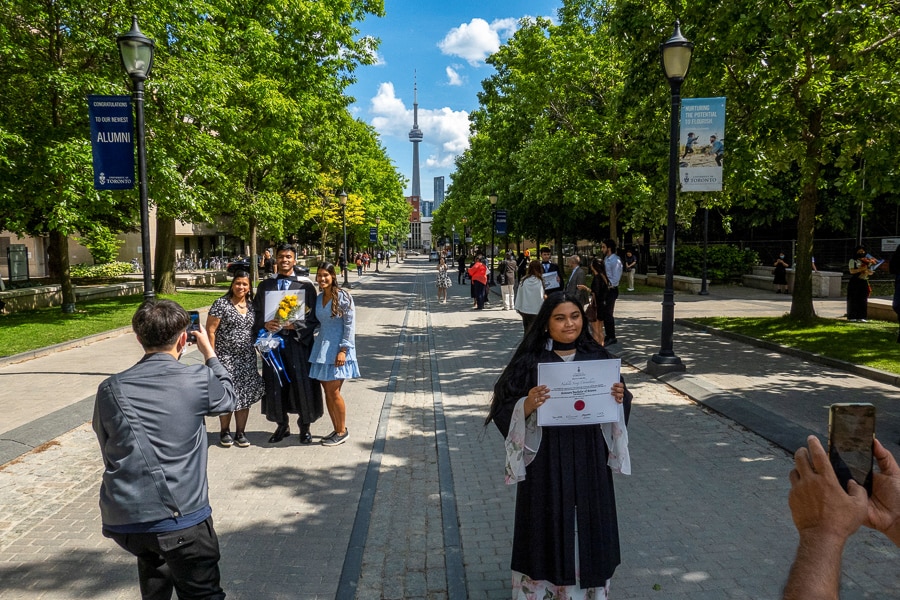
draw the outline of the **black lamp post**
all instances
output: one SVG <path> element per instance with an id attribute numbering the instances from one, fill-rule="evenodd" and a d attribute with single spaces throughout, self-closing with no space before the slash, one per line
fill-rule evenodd
<path id="1" fill-rule="evenodd" d="M 348 287 L 348 276 L 347 272 L 349 264 L 348 262 L 347 245 L 347 235 L 345 210 L 348 196 L 346 192 L 342 190 L 338 196 L 341 208 L 342 214 L 343 240 L 343 261 L 344 265 L 342 270 L 343 272 L 344 286 Z"/>
<path id="2" fill-rule="evenodd" d="M 149 76 L 152 66 L 154 47 L 154 41 L 148 38 L 139 30 L 137 16 L 133 15 L 132 27 L 130 31 L 117 37 L 117 42 L 123 67 L 133 82 L 133 99 L 135 107 L 138 150 L 138 167 L 140 202 L 141 236 L 144 282 L 144 300 L 153 300 L 155 296 L 151 268 L 149 226 L 149 206 L 147 184 L 145 130 L 143 106 L 144 94 L 144 82 Z"/>
<path id="3" fill-rule="evenodd" d="M 648 360 L 648 371 L 654 375 L 685 370 L 685 366 L 673 351 L 674 323 L 674 291 L 673 286 L 676 216 L 676 195 L 679 141 L 679 124 L 681 97 L 681 86 L 689 69 L 693 44 L 681 35 L 679 21 L 675 21 L 673 35 L 660 47 L 662 65 L 671 89 L 669 178 L 667 212 L 665 283 L 662 308 L 661 343 L 660 351 Z"/>
<path id="4" fill-rule="evenodd" d="M 375 272 L 380 273 L 379 269 L 380 249 L 380 234 L 379 229 L 381 218 L 377 216 L 375 220 L 376 224 L 376 243 L 375 250 L 376 268 Z"/>
<path id="5" fill-rule="evenodd" d="M 494 274 L 495 252 L 495 241 L 496 219 L 496 206 L 498 199 L 496 194 L 489 195 L 489 200 L 491 205 L 492 213 L 491 252 L 490 286 L 494 286 Z"/>
<path id="6" fill-rule="evenodd" d="M 467 260 L 468 254 L 468 243 L 471 241 L 469 236 L 469 232 L 467 226 L 467 222 L 468 220 L 466 216 L 463 216 L 461 220 L 463 224 L 463 254 Z"/>
<path id="7" fill-rule="evenodd" d="M 708 248 L 708 231 L 709 211 L 708 207 L 704 209 L 704 231 L 703 254 L 703 266 L 700 295 L 709 295 L 708 286 L 708 272 L 707 268 Z"/>

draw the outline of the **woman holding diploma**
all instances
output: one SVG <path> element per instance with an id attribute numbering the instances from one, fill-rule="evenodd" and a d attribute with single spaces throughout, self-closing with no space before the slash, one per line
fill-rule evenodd
<path id="1" fill-rule="evenodd" d="M 542 427 L 537 425 L 537 410 L 547 402 L 553 402 L 549 388 L 537 383 L 539 363 L 606 360 L 612 357 L 589 334 L 583 309 L 576 298 L 560 292 L 552 294 L 546 299 L 507 367 L 496 382 L 487 424 L 493 421 L 504 437 L 507 452 L 506 481 L 518 484 L 511 568 L 512 572 L 513 598 L 607 598 L 610 580 L 620 560 L 618 528 L 612 475 L 613 469 L 629 475 L 630 467 L 625 426 L 633 397 L 621 381 L 610 385 L 612 397 L 621 405 L 617 422 L 589 425 Z"/>

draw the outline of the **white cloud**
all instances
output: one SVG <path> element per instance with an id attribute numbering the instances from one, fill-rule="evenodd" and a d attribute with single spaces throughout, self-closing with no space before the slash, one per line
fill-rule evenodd
<path id="1" fill-rule="evenodd" d="M 462 23 L 457 27 L 450 30 L 438 46 L 444 54 L 462 58 L 473 66 L 478 66 L 491 54 L 497 51 L 500 47 L 501 41 L 500 36 L 501 32 L 506 38 L 516 30 L 517 21 L 511 18 L 499 19 L 489 23 L 483 19 L 474 18 L 468 23 Z"/>
<path id="2" fill-rule="evenodd" d="M 467 111 L 455 111 L 447 107 L 436 109 L 425 109 L 420 106 L 418 112 L 418 124 L 424 135 L 423 144 L 429 147 L 426 166 L 451 166 L 455 158 L 469 147 L 469 124 Z M 372 125 L 381 136 L 406 139 L 413 123 L 413 111 L 412 106 L 407 107 L 402 100 L 396 97 L 393 83 L 385 82 L 380 85 L 377 94 L 371 100 Z"/>
<path id="3" fill-rule="evenodd" d="M 462 86 L 463 82 L 461 77 L 455 68 L 449 66 L 445 69 L 448 80 L 448 86 Z"/>

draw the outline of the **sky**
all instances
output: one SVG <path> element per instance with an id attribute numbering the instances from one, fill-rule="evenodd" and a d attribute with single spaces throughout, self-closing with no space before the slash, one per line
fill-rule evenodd
<path id="1" fill-rule="evenodd" d="M 433 200 L 433 177 L 445 176 L 445 187 L 450 185 L 455 158 L 468 147 L 469 113 L 478 107 L 477 93 L 481 90 L 481 81 L 495 72 L 484 60 L 513 34 L 521 18 L 540 16 L 554 18 L 561 2 L 557 0 L 476 1 L 472 0 L 385 0 L 385 17 L 371 17 L 359 24 L 360 34 L 372 36 L 382 40 L 377 52 L 377 64 L 358 68 L 356 72 L 357 82 L 348 88 L 348 94 L 357 100 L 351 107 L 353 115 L 374 127 L 395 166 L 408 179 L 404 194 L 411 195 L 413 145 L 407 137 L 413 123 L 414 83 L 418 86 L 418 124 L 425 137 L 419 146 L 421 195 L 424 200 Z"/>

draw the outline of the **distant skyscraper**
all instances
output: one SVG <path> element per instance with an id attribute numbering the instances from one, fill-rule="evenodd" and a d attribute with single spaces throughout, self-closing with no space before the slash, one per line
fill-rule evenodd
<path id="1" fill-rule="evenodd" d="M 433 210 L 437 210 L 440 206 L 444 198 L 445 189 L 444 186 L 444 176 L 434 177 L 434 185 L 433 206 Z"/>
<path id="2" fill-rule="evenodd" d="M 422 131 L 419 129 L 417 115 L 418 110 L 417 97 L 417 83 L 414 82 L 414 120 L 413 127 L 409 133 L 409 139 L 413 146 L 412 183 L 412 191 L 411 195 L 417 197 L 421 197 L 420 182 L 419 155 L 419 143 L 422 142 L 424 136 Z"/>

